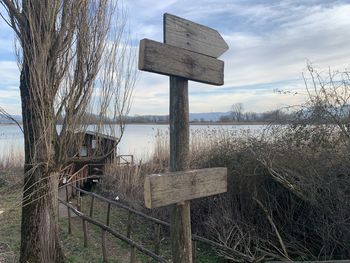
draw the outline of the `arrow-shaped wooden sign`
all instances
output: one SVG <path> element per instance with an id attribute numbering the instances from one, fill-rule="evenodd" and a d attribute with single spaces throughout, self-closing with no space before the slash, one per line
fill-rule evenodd
<path id="1" fill-rule="evenodd" d="M 164 43 L 160 43 L 152 40 L 144 39 L 140 41 L 139 58 L 139 69 L 142 70 L 166 75 L 180 77 L 199 82 L 215 85 L 223 85 L 224 79 L 224 62 L 220 60 L 216 59 L 228 49 L 228 45 L 217 31 L 213 29 L 193 22 L 170 14 L 164 14 Z"/>
<path id="2" fill-rule="evenodd" d="M 219 32 L 214 29 L 193 22 L 167 13 L 164 16 L 164 43 L 171 45 L 216 58 L 222 55 L 229 48 L 227 44 L 219 33 Z"/>
<path id="3" fill-rule="evenodd" d="M 218 59 L 173 46 L 146 39 L 140 40 L 139 55 L 139 69 L 142 70 L 167 75 L 181 77 L 199 82 L 216 85 L 223 85 L 224 77 L 224 62 Z"/>

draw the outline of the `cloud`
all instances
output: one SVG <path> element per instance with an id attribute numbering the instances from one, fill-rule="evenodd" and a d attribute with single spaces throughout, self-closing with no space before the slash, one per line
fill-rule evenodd
<path id="1" fill-rule="evenodd" d="M 300 104 L 306 96 L 296 96 L 280 95 L 273 92 L 274 88 L 303 91 L 302 73 L 305 69 L 309 60 L 321 68 L 331 67 L 335 69 L 343 69 L 349 66 L 350 50 L 348 46 L 350 19 L 348 15 L 350 11 L 350 5 L 340 1 L 336 2 L 332 5 L 324 1 L 313 1 L 306 4 L 302 1 L 286 1 L 276 3 L 272 1 L 262 4 L 250 1 L 234 3 L 226 1 L 218 1 L 214 4 L 210 1 L 204 1 L 188 4 L 183 9 L 179 8 L 181 0 L 172 6 L 174 13 L 211 26 L 222 32 L 231 49 L 222 58 L 225 62 L 225 87 L 217 87 L 190 82 L 191 110 L 196 111 L 228 109 L 233 102 L 242 102 L 247 104 L 246 108 L 258 110 L 270 109 L 291 104 Z M 164 87 L 168 87 L 168 81 L 151 83 L 157 79 L 151 73 L 145 73 L 141 76 L 137 90 L 147 92 L 154 102 L 155 94 L 164 105 L 163 98 L 159 96 L 164 94 Z M 166 113 L 167 107 L 158 108 L 159 112 Z M 152 86 L 151 92 L 144 90 L 145 86 Z M 266 90 L 264 94 L 258 91 L 262 89 Z M 223 23 L 219 23 L 223 20 L 227 21 Z M 135 105 L 139 102 L 135 99 Z M 145 103 L 145 108 L 149 107 Z"/>
<path id="2" fill-rule="evenodd" d="M 17 64 L 15 61 L 0 61 L 0 88 L 3 87 L 15 86 L 17 85 L 18 87 L 19 79 L 19 72 Z"/>
<path id="3" fill-rule="evenodd" d="M 225 85 L 220 87 L 190 82 L 190 108 L 193 112 L 216 111 L 227 111 L 233 103 L 242 102 L 247 110 L 262 111 L 284 106 L 290 104 L 300 104 L 306 96 L 278 95 L 273 89 L 293 90 L 302 91 L 303 87 L 302 73 L 305 69 L 308 61 L 320 68 L 343 69 L 349 67 L 350 50 L 349 46 L 350 32 L 350 5 L 348 1 L 308 0 L 310 1 L 294 0 L 279 1 L 275 0 L 264 1 L 260 0 L 206 0 L 196 1 L 174 0 L 167 1 L 133 0 L 124 3 L 128 10 L 131 34 L 133 39 L 137 44 L 140 38 L 147 38 L 162 42 L 163 38 L 163 13 L 168 12 L 217 29 L 228 43 L 231 49 L 220 58 L 225 61 Z M 140 74 L 134 94 L 132 114 L 168 114 L 169 83 L 168 77 L 145 72 Z M 10 53 L 13 45 L 13 36 L 2 22 L 0 28 L 0 90 L 18 85 L 18 70 L 6 55 Z"/>

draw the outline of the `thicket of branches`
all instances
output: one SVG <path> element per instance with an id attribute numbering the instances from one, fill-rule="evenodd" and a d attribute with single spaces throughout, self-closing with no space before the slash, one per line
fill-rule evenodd
<path id="1" fill-rule="evenodd" d="M 230 185 L 228 194 L 212 199 L 197 201 L 198 210 L 193 209 L 198 221 L 204 224 L 198 229 L 226 245 L 236 249 L 258 260 L 266 258 L 310 260 L 323 259 L 346 259 L 350 257 L 350 195 L 349 116 L 349 72 L 318 72 L 309 65 L 305 81 L 310 100 L 299 110 L 292 124 L 285 126 L 269 126 L 262 137 L 242 139 L 227 135 L 219 137 L 208 152 L 205 147 L 193 162 L 197 166 L 228 166 L 230 171 Z M 228 257 L 239 262 L 239 258 Z"/>

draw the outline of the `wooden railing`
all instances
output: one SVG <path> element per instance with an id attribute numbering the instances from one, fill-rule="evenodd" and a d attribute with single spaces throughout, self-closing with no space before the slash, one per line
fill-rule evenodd
<path id="1" fill-rule="evenodd" d="M 68 175 L 67 183 L 74 182 L 77 187 L 83 186 L 81 185 L 86 182 L 89 175 L 89 165 L 87 164 L 83 166 L 77 171 L 73 174 L 69 176 Z"/>
<path id="2" fill-rule="evenodd" d="M 66 206 L 68 210 L 68 233 L 71 234 L 72 233 L 71 226 L 71 212 L 72 212 L 82 219 L 84 239 L 84 247 L 87 247 L 88 242 L 88 238 L 87 223 L 93 224 L 98 227 L 102 230 L 102 241 L 101 246 L 103 258 L 103 262 L 108 262 L 108 257 L 106 247 L 106 234 L 107 232 L 130 245 L 130 263 L 136 263 L 136 250 L 137 250 L 153 259 L 157 262 L 168 263 L 168 261 L 158 255 L 159 249 L 154 252 L 148 249 L 134 241 L 130 239 L 132 226 L 131 223 L 132 222 L 130 217 L 131 213 L 129 213 L 126 235 L 119 233 L 110 227 L 110 217 L 111 205 L 119 204 L 117 203 L 98 195 L 81 189 L 72 185 L 66 184 L 65 186 L 67 194 L 69 192 L 68 187 L 71 187 L 73 191 L 81 192 L 91 196 L 91 200 L 89 212 L 89 216 L 85 214 L 80 211 L 81 206 L 82 205 L 78 194 L 77 203 L 77 209 L 69 203 L 69 197 L 66 193 L 66 201 L 59 198 L 59 202 Z M 95 197 L 101 200 L 108 202 L 107 210 L 106 223 L 103 223 L 93 218 L 94 201 Z M 126 206 L 122 205 L 123 208 L 130 209 Z M 158 240 L 157 244 L 160 244 L 160 240 Z"/>
<path id="3" fill-rule="evenodd" d="M 60 184 L 65 184 L 66 182 L 66 178 L 71 175 L 74 171 L 75 165 L 76 164 L 72 163 L 62 169 L 60 172 L 60 176 L 59 180 Z"/>
<path id="4" fill-rule="evenodd" d="M 116 163 L 120 165 L 133 165 L 134 163 L 134 156 L 132 155 L 118 155 L 116 158 Z"/>
<path id="5" fill-rule="evenodd" d="M 70 164 L 64 168 L 59 172 L 62 174 L 71 174 L 73 172 L 74 168 L 74 163 L 72 163 Z"/>
<path id="6" fill-rule="evenodd" d="M 66 201 L 60 200 L 58 201 L 67 206 L 68 212 L 68 232 L 71 233 L 71 218 L 70 209 L 78 216 L 82 218 L 84 235 L 84 246 L 87 246 L 87 230 L 86 221 L 101 228 L 105 232 L 102 236 L 102 253 L 104 262 L 107 262 L 106 244 L 105 235 L 106 230 L 114 236 L 127 243 L 131 246 L 131 257 L 130 262 L 135 263 L 135 249 L 136 249 L 154 259 L 158 262 L 167 262 L 165 259 L 159 256 L 161 237 L 161 227 L 169 228 L 170 224 L 166 222 L 150 216 L 143 213 L 118 202 L 106 198 L 95 193 L 90 192 L 68 184 L 63 187 L 66 187 L 66 193 L 68 193 L 68 187 L 72 187 L 73 191 L 80 192 L 91 197 L 90 207 L 88 216 L 80 212 L 81 203 L 79 199 L 80 194 L 78 195 L 77 204 L 77 209 L 68 203 L 68 194 L 66 197 Z M 130 239 L 132 228 L 132 215 L 135 215 L 147 220 L 155 224 L 154 241 L 154 250 L 153 252 L 145 248 L 141 245 Z M 255 260 L 240 252 L 203 237 L 196 235 L 192 235 L 193 246 L 194 250 L 193 257 L 194 257 L 193 262 L 196 262 L 196 254 L 197 242 L 202 243 L 231 255 L 242 258 L 246 262 L 252 262 Z M 128 212 L 128 217 L 126 233 L 124 236 L 109 227 L 110 217 L 110 210 L 112 205 L 125 210 Z M 93 218 L 94 202 L 95 198 L 108 204 L 107 209 L 106 224 L 101 223 Z"/>

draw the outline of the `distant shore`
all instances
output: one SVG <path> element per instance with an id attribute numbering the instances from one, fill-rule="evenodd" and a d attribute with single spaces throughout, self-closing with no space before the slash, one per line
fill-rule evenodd
<path id="1" fill-rule="evenodd" d="M 188 124 L 193 125 L 232 125 L 268 125 L 272 123 L 270 122 L 191 122 Z M 150 122 L 146 123 L 142 122 L 138 123 L 134 122 L 132 123 L 125 123 L 128 125 L 134 125 L 132 124 L 139 125 L 169 125 L 169 123 L 156 123 Z"/>
<path id="2" fill-rule="evenodd" d="M 190 125 L 266 125 L 271 124 L 271 122 L 190 122 Z M 126 123 L 126 125 L 169 125 L 169 123 L 158 123 L 148 122 L 146 123 L 142 122 L 138 123 L 135 122 L 131 123 Z M 0 123 L 0 126 L 17 126 L 17 124 L 15 123 Z M 97 125 L 93 123 L 89 124 L 87 125 Z M 110 125 L 112 123 L 106 123 L 106 125 Z M 116 125 L 119 123 L 115 123 Z M 22 125 L 22 123 L 19 124 Z"/>
<path id="3" fill-rule="evenodd" d="M 17 124 L 15 123 L 0 123 L 0 126 L 17 126 Z M 22 123 L 19 124 L 22 125 Z"/>

